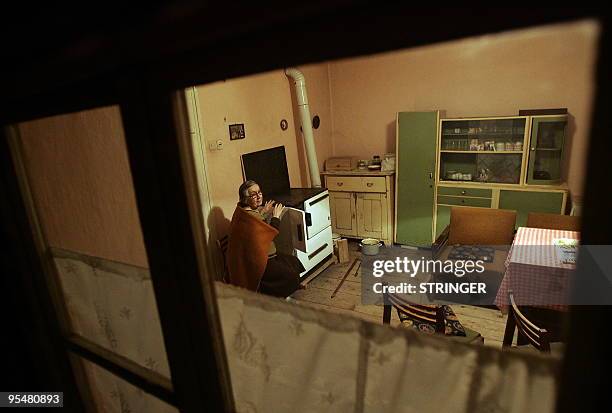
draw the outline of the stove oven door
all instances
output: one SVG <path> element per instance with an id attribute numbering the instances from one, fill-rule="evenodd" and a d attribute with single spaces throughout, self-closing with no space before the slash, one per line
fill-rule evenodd
<path id="1" fill-rule="evenodd" d="M 323 230 L 331 225 L 331 220 L 329 200 L 329 192 L 325 191 L 305 201 L 304 200 L 305 221 L 308 240 L 313 237 Z"/>

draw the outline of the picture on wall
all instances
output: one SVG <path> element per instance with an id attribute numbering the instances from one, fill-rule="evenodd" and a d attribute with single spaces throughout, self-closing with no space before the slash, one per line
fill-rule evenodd
<path id="1" fill-rule="evenodd" d="M 229 128 L 230 140 L 234 140 L 243 139 L 245 138 L 245 133 L 244 124 L 231 124 L 233 125 L 229 125 Z"/>

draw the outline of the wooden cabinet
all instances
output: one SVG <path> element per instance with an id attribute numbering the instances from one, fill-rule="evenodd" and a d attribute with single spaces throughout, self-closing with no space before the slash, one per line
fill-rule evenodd
<path id="1" fill-rule="evenodd" d="M 329 189 L 330 197 L 330 206 L 333 232 L 346 237 L 363 238 L 376 238 L 382 240 L 388 245 L 392 244 L 393 230 L 393 208 L 394 202 L 393 189 L 394 181 L 392 172 L 363 172 L 357 171 L 337 172 L 330 171 L 322 173 L 325 177 L 325 186 Z"/>
<path id="2" fill-rule="evenodd" d="M 335 233 L 347 236 L 357 236 L 356 207 L 355 194 L 351 192 L 336 192 L 330 190 L 330 206 L 332 225 L 332 231 Z"/>

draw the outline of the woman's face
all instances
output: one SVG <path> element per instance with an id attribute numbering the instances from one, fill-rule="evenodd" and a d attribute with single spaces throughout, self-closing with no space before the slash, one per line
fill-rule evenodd
<path id="1" fill-rule="evenodd" d="M 248 194 L 247 203 L 251 209 L 255 209 L 261 206 L 262 205 L 263 197 L 262 193 L 260 189 L 259 185 L 256 184 L 248 188 Z"/>

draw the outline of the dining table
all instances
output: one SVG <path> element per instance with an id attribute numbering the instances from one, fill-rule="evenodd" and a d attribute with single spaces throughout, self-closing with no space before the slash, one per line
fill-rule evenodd
<path id="1" fill-rule="evenodd" d="M 564 252 L 564 245 L 579 243 L 580 233 L 575 231 L 523 227 L 519 227 L 516 233 L 505 262 L 505 272 L 496 296 L 495 304 L 503 313 L 507 313 L 509 302 L 508 293 L 512 291 L 515 302 L 520 306 L 528 306 L 564 312 L 568 311 L 572 278 L 575 272 L 575 255 L 569 255 Z M 568 247 L 571 250 L 578 247 Z"/>

